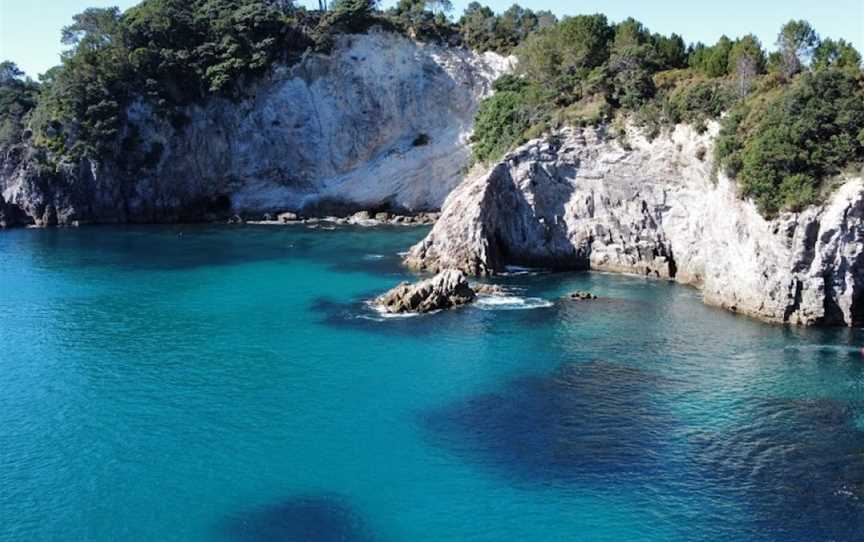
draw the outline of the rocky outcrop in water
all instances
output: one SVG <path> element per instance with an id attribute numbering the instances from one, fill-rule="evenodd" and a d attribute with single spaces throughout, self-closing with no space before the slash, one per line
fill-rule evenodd
<path id="1" fill-rule="evenodd" d="M 375 300 L 375 304 L 380 307 L 386 312 L 394 314 L 411 313 L 426 313 L 466 304 L 474 300 L 476 294 L 469 284 L 467 276 L 460 270 L 445 270 L 433 277 L 415 284 L 403 283 L 389 291 Z"/>
<path id="2" fill-rule="evenodd" d="M 35 149 L 19 145 L 0 158 L 0 195 L 32 223 L 44 225 L 96 222 L 155 222 L 225 220 L 234 215 L 247 219 L 290 211 L 319 216 L 345 216 L 358 210 L 391 211 L 407 214 L 438 210 L 449 192 L 458 184 L 469 158 L 468 141 L 479 100 L 490 92 L 492 81 L 511 68 L 512 60 L 490 53 L 480 55 L 464 49 L 419 43 L 392 33 L 373 30 L 366 34 L 340 36 L 330 55 L 309 54 L 295 66 L 276 66 L 266 78 L 244 89 L 244 97 L 236 101 L 216 98 L 184 110 L 181 124 L 155 114 L 146 102 L 135 102 L 127 112 L 128 121 L 119 139 L 134 133 L 147 164 L 129 171 L 120 158 L 45 166 Z"/>
<path id="3" fill-rule="evenodd" d="M 565 298 L 574 301 L 586 301 L 595 300 L 599 298 L 590 292 L 584 291 L 576 291 L 568 294 Z"/>
<path id="4" fill-rule="evenodd" d="M 651 142 L 631 129 L 625 144 L 597 129 L 566 129 L 550 137 L 529 142 L 486 171 L 474 171 L 447 199 L 441 217 L 427 238 L 411 249 L 405 261 L 410 267 L 431 272 L 453 267 L 474 275 L 493 275 L 511 264 L 575 270 L 593 269 L 629 273 L 674 280 L 701 288 L 705 302 L 769 321 L 807 325 L 861 325 L 864 321 L 864 184 L 861 179 L 847 179 L 824 204 L 798 213 L 785 213 L 773 220 L 764 219 L 751 202 L 740 199 L 734 183 L 722 175 L 714 175 L 710 152 L 717 125 L 702 134 L 684 125 Z"/>

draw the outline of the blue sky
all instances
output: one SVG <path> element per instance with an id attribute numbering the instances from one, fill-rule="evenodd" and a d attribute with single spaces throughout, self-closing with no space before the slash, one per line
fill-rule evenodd
<path id="1" fill-rule="evenodd" d="M 715 42 L 723 33 L 732 37 L 751 32 L 755 33 L 767 48 L 772 47 L 780 25 L 791 18 L 809 19 L 822 37 L 846 38 L 864 52 L 864 0 L 725 0 L 706 2 L 691 0 L 581 0 L 577 2 L 561 0 L 524 0 L 521 5 L 537 10 L 548 9 L 559 15 L 602 12 L 615 22 L 632 15 L 654 31 L 664 33 L 678 32 L 688 41 Z M 118 5 L 122 10 L 136 4 L 138 0 L 0 0 L 0 59 L 14 61 L 31 76 L 41 73 L 59 62 L 60 44 L 60 29 L 70 21 L 72 16 L 88 7 Z M 512 0 L 489 0 L 483 3 L 501 12 L 512 4 Z M 453 0 L 454 15 L 458 16 L 470 0 Z M 317 5 L 317 0 L 307 0 L 299 2 L 306 5 Z M 383 5 L 388 6 L 393 3 L 385 1 Z"/>

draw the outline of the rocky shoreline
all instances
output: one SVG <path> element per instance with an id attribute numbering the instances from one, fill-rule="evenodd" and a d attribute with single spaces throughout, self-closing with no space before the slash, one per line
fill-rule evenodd
<path id="1" fill-rule="evenodd" d="M 751 202 L 740 198 L 734 182 L 715 171 L 709 156 L 719 126 L 713 124 L 703 134 L 687 126 L 679 126 L 671 133 L 649 141 L 635 129 L 628 131 L 626 144 L 599 129 L 567 129 L 524 145 L 487 170 L 474 172 L 447 198 L 440 219 L 427 237 L 409 251 L 404 263 L 412 269 L 433 273 L 445 269 L 458 269 L 470 275 L 492 276 L 513 265 L 565 270 L 602 270 L 672 280 L 701 289 L 704 302 L 769 322 L 799 325 L 864 325 L 864 180 L 846 177 L 825 204 L 766 221 Z"/>
<path id="2" fill-rule="evenodd" d="M 491 52 L 480 54 L 446 45 L 420 43 L 386 30 L 372 29 L 368 33 L 339 35 L 329 54 L 308 53 L 295 65 L 275 65 L 268 75 L 245 90 L 243 100 L 231 100 L 216 96 L 178 112 L 184 120 L 181 127 L 159 113 L 145 100 L 134 101 L 125 112 L 118 140 L 132 135 L 149 158 L 143 166 L 130 171 L 124 165 L 127 151 L 91 158 L 61 158 L 25 142 L 0 155 L 0 222 L 8 226 L 68 226 L 78 224 L 183 223 L 223 221 L 235 215 L 246 218 L 287 210 L 315 217 L 346 215 L 361 210 L 389 211 L 411 216 L 439 209 L 447 195 L 460 181 L 471 157 L 468 142 L 480 100 L 491 93 L 492 81 L 512 70 L 515 60 Z"/>
<path id="3" fill-rule="evenodd" d="M 345 225 L 367 227 L 394 226 L 433 226 L 440 216 L 438 212 L 424 212 L 413 214 L 400 214 L 385 212 L 378 212 L 360 211 L 347 216 L 325 216 L 321 217 L 305 216 L 292 212 L 279 213 L 274 215 L 268 214 L 260 219 L 246 220 L 237 215 L 228 220 L 229 224 L 275 225 L 314 224 L 326 223 L 336 225 Z"/>

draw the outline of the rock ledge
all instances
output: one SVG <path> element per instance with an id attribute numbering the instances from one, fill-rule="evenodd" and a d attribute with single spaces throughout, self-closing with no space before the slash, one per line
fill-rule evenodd
<path id="1" fill-rule="evenodd" d="M 374 303 L 388 313 L 394 314 L 417 313 L 425 313 L 466 304 L 474 300 L 476 294 L 469 284 L 467 276 L 461 271 L 453 269 L 448 269 L 429 279 L 424 280 L 414 284 L 403 283 L 377 298 Z"/>

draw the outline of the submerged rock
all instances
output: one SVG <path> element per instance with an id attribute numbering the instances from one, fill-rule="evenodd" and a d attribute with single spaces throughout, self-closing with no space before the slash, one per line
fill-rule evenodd
<path id="1" fill-rule="evenodd" d="M 579 300 L 577 301 L 586 300 L 594 300 L 599 298 L 590 292 L 584 291 L 576 291 L 567 295 L 566 297 L 571 300 Z"/>
<path id="2" fill-rule="evenodd" d="M 456 453 L 460 457 L 519 481 L 545 483 L 551 481 L 584 485 L 594 480 L 615 481 L 667 475 L 664 453 L 674 438 L 675 420 L 659 406 L 656 397 L 673 389 L 675 384 L 653 372 L 627 365 L 601 361 L 567 364 L 550 374 L 514 379 L 501 389 L 460 400 L 426 414 L 422 420 L 434 443 Z"/>
<path id="3" fill-rule="evenodd" d="M 471 285 L 471 287 L 477 295 L 496 296 L 502 296 L 507 295 L 507 291 L 502 287 L 498 285 L 494 284 L 475 283 Z"/>
<path id="4" fill-rule="evenodd" d="M 250 542 L 306 542 L 310 541 L 327 542 L 369 542 L 375 538 L 366 524 L 345 499 L 339 496 L 321 495 L 295 497 L 263 507 L 239 512 L 226 519 L 222 525 L 223 534 L 230 540 Z"/>
<path id="5" fill-rule="evenodd" d="M 476 294 L 469 284 L 467 277 L 461 270 L 445 270 L 434 277 L 414 284 L 402 283 L 375 300 L 375 304 L 387 312 L 395 314 L 404 313 L 425 313 L 466 304 L 474 300 Z"/>
<path id="6" fill-rule="evenodd" d="M 773 532 L 773 540 L 859 540 L 864 524 L 864 433 L 856 428 L 856 415 L 861 405 L 827 398 L 808 399 L 782 398 L 750 399 L 744 403 L 746 414 L 719 432 L 698 432 L 693 437 L 694 460 L 706 483 L 736 499 L 746 500 L 754 512 L 754 529 L 759 533 Z"/>
<path id="7" fill-rule="evenodd" d="M 673 280 L 701 288 L 705 302 L 772 322 L 808 325 L 864 325 L 864 181 L 850 177 L 821 205 L 766 221 L 751 201 L 740 199 L 737 185 L 722 174 L 714 176 L 712 159 L 698 160 L 696 149 L 712 147 L 719 126 L 715 122 L 703 133 L 682 125 L 650 142 L 635 130 L 628 131 L 626 147 L 600 129 L 566 129 L 523 145 L 488 170 L 474 170 L 446 200 L 440 219 L 427 237 L 411 249 L 405 260 L 411 268 L 431 272 L 453 267 L 478 276 L 494 275 L 513 265 L 575 270 L 605 270 Z"/>

